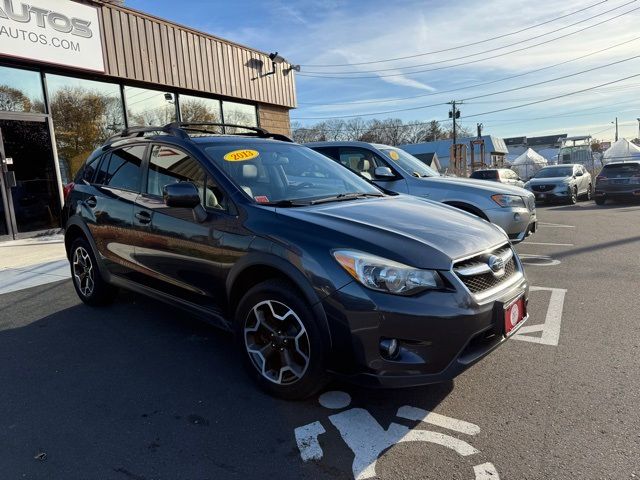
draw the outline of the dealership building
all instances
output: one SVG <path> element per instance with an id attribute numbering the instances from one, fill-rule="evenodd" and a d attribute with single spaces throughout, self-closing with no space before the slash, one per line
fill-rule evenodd
<path id="1" fill-rule="evenodd" d="M 165 124 L 175 121 L 220 123 L 262 127 L 277 133 L 290 134 L 289 110 L 296 106 L 294 67 L 278 56 L 275 63 L 268 54 L 107 1 L 43 0 L 0 0 L 0 241 L 37 235 L 59 229 L 63 185 L 72 178 L 88 154 L 110 136 L 128 127 Z"/>

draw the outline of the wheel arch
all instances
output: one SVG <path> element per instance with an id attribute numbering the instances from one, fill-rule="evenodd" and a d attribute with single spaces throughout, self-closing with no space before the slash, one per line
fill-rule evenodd
<path id="1" fill-rule="evenodd" d="M 71 257 L 71 247 L 74 241 L 78 238 L 84 238 L 89 244 L 92 250 L 102 276 L 105 281 L 109 281 L 109 275 L 104 267 L 101 256 L 93 238 L 88 228 L 85 223 L 76 218 L 70 218 L 65 227 L 64 240 L 67 257 L 69 260 Z"/>
<path id="2" fill-rule="evenodd" d="M 471 204 L 465 202 L 459 201 L 446 201 L 442 203 L 459 209 L 477 216 L 489 222 L 489 220 L 485 213 L 479 208 Z"/>
<path id="3" fill-rule="evenodd" d="M 242 297 L 248 290 L 259 283 L 271 279 L 282 279 L 292 284 L 309 304 L 314 315 L 319 322 L 320 329 L 326 337 L 328 346 L 331 347 L 331 336 L 326 313 L 316 292 L 305 275 L 291 264 L 283 259 L 264 253 L 250 254 L 238 261 L 229 274 L 226 283 L 226 289 L 229 312 L 232 319 L 236 308 Z"/>

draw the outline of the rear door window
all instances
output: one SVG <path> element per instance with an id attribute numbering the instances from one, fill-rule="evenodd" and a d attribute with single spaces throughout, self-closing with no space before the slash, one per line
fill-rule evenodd
<path id="1" fill-rule="evenodd" d="M 497 175 L 496 176 L 496 171 L 476 171 L 471 174 L 471 178 L 478 179 L 491 180 L 495 180 Z"/>
<path id="2" fill-rule="evenodd" d="M 142 145 L 136 145 L 115 150 L 105 156 L 104 155 L 94 182 L 96 183 L 114 188 L 133 191 L 138 191 L 140 186 L 141 170 L 142 163 L 146 150 L 146 146 Z"/>

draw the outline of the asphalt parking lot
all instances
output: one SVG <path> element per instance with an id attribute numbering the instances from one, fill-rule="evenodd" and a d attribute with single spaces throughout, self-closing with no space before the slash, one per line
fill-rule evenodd
<path id="1" fill-rule="evenodd" d="M 637 330 L 640 204 L 595 205 L 592 201 L 570 206 L 545 206 L 538 209 L 540 227 L 536 235 L 517 247 L 527 265 L 527 273 L 532 286 L 529 323 L 505 345 L 450 383 L 406 390 L 372 391 L 338 383 L 329 385 L 330 393 L 298 403 L 276 400 L 258 392 L 237 362 L 231 337 L 197 321 L 180 311 L 130 293 L 122 293 L 115 304 L 99 311 L 80 304 L 69 280 L 0 296 L 0 479 L 153 479 L 292 478 L 467 479 L 640 479 L 640 335 Z"/>

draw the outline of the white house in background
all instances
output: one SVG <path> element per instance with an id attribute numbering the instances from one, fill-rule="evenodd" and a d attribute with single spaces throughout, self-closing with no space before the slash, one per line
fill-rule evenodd
<path id="1" fill-rule="evenodd" d="M 548 164 L 547 160 L 532 149 L 530 147 L 511 163 L 511 169 L 515 171 L 524 181 L 528 180 L 542 168 Z"/>

